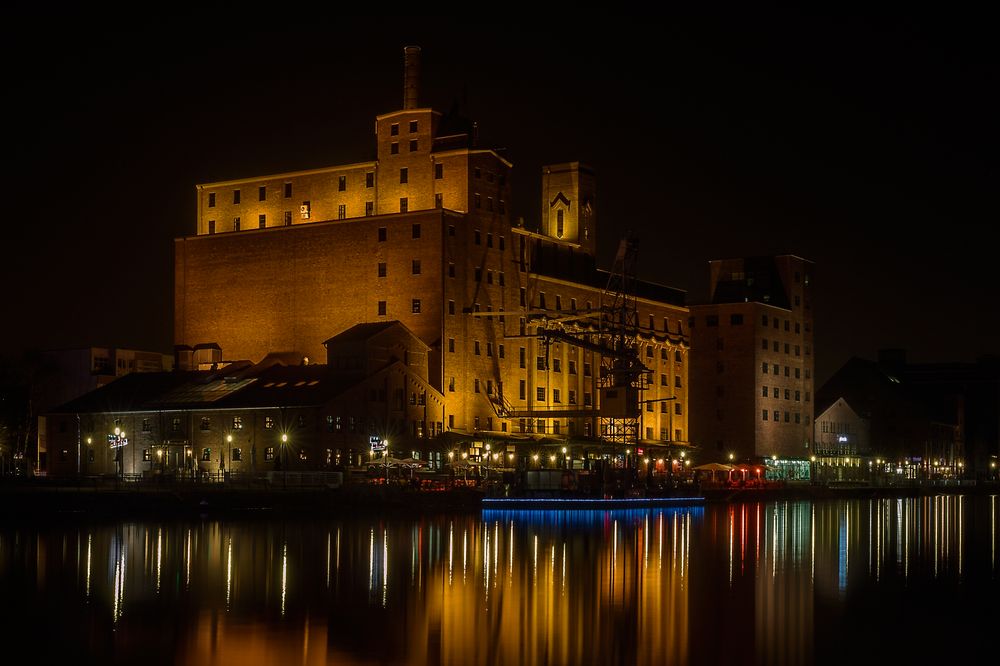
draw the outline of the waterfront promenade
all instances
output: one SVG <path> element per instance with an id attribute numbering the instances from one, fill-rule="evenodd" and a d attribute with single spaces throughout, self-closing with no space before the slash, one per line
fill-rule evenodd
<path id="1" fill-rule="evenodd" d="M 334 487 L 319 485 L 309 487 L 291 486 L 259 480 L 255 482 L 160 482 L 138 481 L 127 483 L 110 479 L 86 479 L 56 482 L 48 479 L 0 481 L 0 516 L 10 518 L 21 516 L 58 516 L 68 519 L 78 516 L 136 517 L 181 515 L 254 516 L 392 512 L 406 514 L 448 511 L 479 511 L 483 497 L 511 495 L 510 490 L 499 483 L 480 486 L 400 483 L 388 485 L 357 481 Z M 703 496 L 707 502 L 730 502 L 900 497 L 948 494 L 994 494 L 1000 492 L 1000 484 L 993 482 L 978 483 L 969 481 L 962 484 L 918 484 L 886 486 L 833 486 L 802 484 L 773 485 L 761 488 L 678 488 L 667 492 L 645 493 L 635 491 L 629 496 Z M 531 493 L 536 497 L 577 497 L 582 495 L 555 491 Z"/>

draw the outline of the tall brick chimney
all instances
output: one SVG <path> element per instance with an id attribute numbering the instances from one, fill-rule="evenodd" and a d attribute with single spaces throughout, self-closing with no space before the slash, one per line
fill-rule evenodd
<path id="1" fill-rule="evenodd" d="M 403 109 L 413 109 L 418 108 L 418 101 L 420 70 L 420 47 L 416 46 L 408 46 L 404 48 L 404 71 L 403 94 Z"/>

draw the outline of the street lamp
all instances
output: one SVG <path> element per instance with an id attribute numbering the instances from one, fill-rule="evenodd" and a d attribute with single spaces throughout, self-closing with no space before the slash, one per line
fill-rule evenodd
<path id="1" fill-rule="evenodd" d="M 281 438 L 281 446 L 279 452 L 279 463 L 281 463 L 283 454 L 284 454 L 284 463 L 282 464 L 283 482 L 283 489 L 287 489 L 287 455 L 285 451 L 288 439 L 287 433 L 282 433 Z"/>
<path id="2" fill-rule="evenodd" d="M 220 469 L 225 475 L 225 460 L 229 459 L 231 463 L 231 444 L 233 440 L 232 433 L 226 435 L 227 449 L 224 459 L 220 451 Z"/>

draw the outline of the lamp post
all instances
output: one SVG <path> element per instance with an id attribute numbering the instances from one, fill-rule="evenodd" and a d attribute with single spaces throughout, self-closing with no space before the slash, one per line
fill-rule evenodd
<path id="1" fill-rule="evenodd" d="M 231 464 L 231 444 L 233 440 L 232 433 L 226 435 L 227 449 L 225 456 L 220 455 L 220 469 L 223 474 L 223 479 L 225 479 L 225 472 L 226 462 L 227 458 Z"/>
<path id="2" fill-rule="evenodd" d="M 485 444 L 486 456 L 486 473 L 485 478 L 488 482 L 489 474 L 489 468 L 490 454 L 491 446 L 488 442 Z"/>
<path id="3" fill-rule="evenodd" d="M 287 489 L 287 456 L 285 453 L 288 437 L 287 433 L 282 433 L 281 438 L 281 447 L 279 451 L 279 464 L 284 454 L 284 463 L 282 464 L 283 482 L 283 489 Z"/>

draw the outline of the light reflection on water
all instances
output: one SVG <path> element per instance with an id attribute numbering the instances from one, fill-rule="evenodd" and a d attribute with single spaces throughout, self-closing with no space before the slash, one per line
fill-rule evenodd
<path id="1" fill-rule="evenodd" d="M 890 636 L 923 621 L 937 631 L 987 621 L 962 608 L 997 594 L 997 497 L 936 496 L 904 499 L 750 503 L 656 510 L 596 511 L 484 511 L 480 514 L 401 519 L 371 517 L 289 522 L 212 521 L 0 528 L 0 593 L 25 602 L 0 614 L 2 631 L 28 638 L 41 630 L 26 620 L 32 609 L 57 614 L 60 637 L 38 632 L 39 650 L 57 659 L 75 645 L 108 662 L 241 663 L 563 664 L 568 663 L 804 663 L 880 655 L 878 625 Z M 884 611 L 905 603 L 896 620 Z"/>

